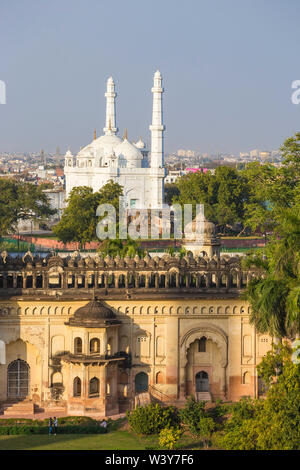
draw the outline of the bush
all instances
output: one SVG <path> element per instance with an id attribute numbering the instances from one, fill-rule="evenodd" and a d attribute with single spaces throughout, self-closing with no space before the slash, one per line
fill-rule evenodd
<path id="1" fill-rule="evenodd" d="M 160 431 L 159 438 L 159 446 L 165 448 L 169 450 L 173 450 L 176 443 L 179 439 L 182 433 L 180 429 L 178 428 L 171 427 L 169 428 L 165 428 Z"/>
<path id="2" fill-rule="evenodd" d="M 162 407 L 161 405 L 152 403 L 144 407 L 138 407 L 131 412 L 127 411 L 127 416 L 129 425 L 132 430 L 138 434 L 143 434 L 147 435 L 154 434 L 158 434 L 161 430 L 165 428 L 169 428 L 179 426 L 180 422 L 177 409 L 171 406 L 167 407 Z"/>
<path id="3" fill-rule="evenodd" d="M 201 401 L 197 402 L 194 397 L 190 396 L 187 400 L 184 408 L 179 411 L 180 418 L 183 423 L 187 425 L 191 433 L 198 436 L 198 427 L 199 419 L 205 415 L 205 402 Z"/>
<path id="4" fill-rule="evenodd" d="M 205 412 L 205 402 L 201 401 L 197 402 L 194 397 L 190 397 L 187 401 L 184 408 L 180 412 L 180 417 L 183 423 L 187 425 L 191 433 L 196 436 L 201 438 L 205 446 L 207 447 L 213 431 L 217 428 L 213 418 L 208 415 L 210 414 Z"/>
<path id="5" fill-rule="evenodd" d="M 48 418 L 39 421 L 37 420 L 26 419 L 20 418 L 22 419 L 8 419 L 0 420 L 0 435 L 37 434 L 49 434 Z M 57 434 L 100 434 L 108 432 L 108 429 L 101 427 L 99 422 L 89 417 L 65 417 L 61 418 L 58 418 L 58 425 Z"/>

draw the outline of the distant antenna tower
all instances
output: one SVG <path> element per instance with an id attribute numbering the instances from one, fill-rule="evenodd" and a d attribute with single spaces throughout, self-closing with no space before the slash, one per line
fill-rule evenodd
<path id="1" fill-rule="evenodd" d="M 60 154 L 60 150 L 59 146 L 57 146 L 56 151 L 56 156 L 58 157 Z"/>

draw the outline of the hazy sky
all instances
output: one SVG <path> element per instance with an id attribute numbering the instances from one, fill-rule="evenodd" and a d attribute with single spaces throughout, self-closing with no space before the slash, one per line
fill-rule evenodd
<path id="1" fill-rule="evenodd" d="M 117 123 L 121 136 L 127 126 L 129 139 L 136 140 L 140 135 L 149 143 L 152 100 L 151 87 L 154 73 L 157 68 L 162 72 L 165 91 L 164 98 L 165 141 L 167 151 L 175 151 L 179 148 L 190 148 L 205 152 L 229 152 L 246 151 L 254 148 L 269 149 L 277 148 L 285 138 L 300 130 L 300 106 L 291 103 L 291 82 L 300 78 L 299 54 L 300 36 L 300 0 L 35 0 L 0 0 L 0 80 L 5 81 L 7 89 L 7 105 L 0 105 L 0 151 L 40 151 L 55 152 L 57 145 L 63 153 L 69 145 L 74 153 L 92 140 L 95 126 L 99 135 L 104 126 L 105 104 L 104 92 L 107 78 L 112 74 L 116 82 L 117 94 Z"/>

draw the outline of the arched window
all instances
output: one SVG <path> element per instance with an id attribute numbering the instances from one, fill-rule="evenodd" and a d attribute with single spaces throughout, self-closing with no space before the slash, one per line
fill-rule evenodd
<path id="1" fill-rule="evenodd" d="M 172 273 L 170 276 L 170 286 L 171 288 L 175 288 L 176 286 L 176 274 Z"/>
<path id="2" fill-rule="evenodd" d="M 29 365 L 24 360 L 18 359 L 9 364 L 7 371 L 8 377 L 8 398 L 24 398 L 28 395 L 29 391 Z"/>
<path id="3" fill-rule="evenodd" d="M 97 338 L 92 338 L 90 342 L 90 354 L 99 354 L 100 352 L 100 340 Z"/>
<path id="4" fill-rule="evenodd" d="M 139 287 L 145 287 L 146 283 L 145 279 L 145 275 L 140 275 L 139 278 Z"/>
<path id="5" fill-rule="evenodd" d="M 198 352 L 206 352 L 206 339 L 207 338 L 203 337 L 199 340 L 198 341 Z"/>
<path id="6" fill-rule="evenodd" d="M 125 286 L 125 277 L 122 273 L 121 275 L 119 275 L 118 287 L 120 288 L 124 288 Z"/>
<path id="7" fill-rule="evenodd" d="M 82 354 L 82 339 L 80 337 L 76 337 L 74 341 L 74 353 L 77 354 Z"/>
<path id="8" fill-rule="evenodd" d="M 90 380 L 89 385 L 89 396 L 94 396 L 92 397 L 99 396 L 100 384 L 100 382 L 98 378 L 94 377 Z"/>
<path id="9" fill-rule="evenodd" d="M 165 275 L 163 274 L 159 276 L 159 287 L 161 288 L 165 288 Z"/>
<path id="10" fill-rule="evenodd" d="M 80 397 L 81 395 L 81 379 L 79 377 L 75 377 L 75 378 L 73 382 L 73 396 L 76 397 Z"/>

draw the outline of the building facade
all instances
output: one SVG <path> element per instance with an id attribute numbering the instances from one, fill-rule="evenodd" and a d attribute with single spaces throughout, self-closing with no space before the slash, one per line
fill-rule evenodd
<path id="1" fill-rule="evenodd" d="M 260 392 L 260 382 L 256 372 L 256 365 L 271 347 L 272 339 L 266 335 L 259 335 L 249 323 L 249 305 L 239 297 L 244 287 L 255 273 L 242 271 L 239 258 L 178 256 L 120 258 L 82 257 L 76 252 L 69 257 L 49 256 L 43 259 L 28 253 L 22 258 L 11 258 L 4 251 L 0 258 L 0 402 L 3 408 L 13 400 L 27 400 L 44 409 L 61 408 L 70 414 L 109 416 L 133 407 L 137 396 L 144 392 L 164 403 L 180 404 L 190 395 L 207 400 L 236 400 L 245 395 L 256 397 Z"/>
<path id="2" fill-rule="evenodd" d="M 107 80 L 106 103 L 106 124 L 103 130 L 105 134 L 97 138 L 96 136 L 90 144 L 81 149 L 79 153 L 75 156 L 68 150 L 65 156 L 65 165 L 64 170 L 66 182 L 66 197 L 68 197 L 72 188 L 79 186 L 90 186 L 96 192 L 111 179 L 123 187 L 125 208 L 160 208 L 164 201 L 164 179 L 165 175 L 164 160 L 164 133 L 162 97 L 163 92 L 161 75 L 158 70 L 154 75 L 154 81 L 152 89 L 153 99 L 153 107 L 152 122 L 150 126 L 151 136 L 151 142 L 150 163 L 147 158 L 149 153 L 141 139 L 135 143 L 130 142 L 127 137 L 127 129 L 123 140 L 117 135 L 115 98 L 116 100 L 115 84 L 112 77 Z"/>

